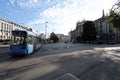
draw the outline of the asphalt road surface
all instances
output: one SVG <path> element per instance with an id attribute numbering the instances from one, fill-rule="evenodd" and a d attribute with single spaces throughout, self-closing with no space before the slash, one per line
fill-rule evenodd
<path id="1" fill-rule="evenodd" d="M 0 48 L 0 80 L 120 80 L 120 56 L 120 45 L 102 45 L 78 44 L 74 44 L 66 43 L 68 44 L 62 43 L 58 43 L 54 44 L 44 44 L 42 48 L 42 49 L 39 50 L 30 55 L 23 57 L 12 57 L 8 55 L 9 47 L 7 48 Z"/>

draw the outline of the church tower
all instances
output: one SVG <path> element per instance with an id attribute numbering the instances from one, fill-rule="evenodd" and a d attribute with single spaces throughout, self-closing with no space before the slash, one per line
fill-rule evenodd
<path id="1" fill-rule="evenodd" d="M 104 10 L 103 8 L 103 14 L 102 16 L 104 19 L 105 15 Z"/>

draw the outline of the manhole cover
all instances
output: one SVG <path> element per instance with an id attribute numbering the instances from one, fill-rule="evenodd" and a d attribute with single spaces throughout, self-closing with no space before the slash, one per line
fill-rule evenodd
<path id="1" fill-rule="evenodd" d="M 70 73 L 68 73 L 66 74 L 61 76 L 55 79 L 56 80 L 79 80 L 79 79 Z"/>

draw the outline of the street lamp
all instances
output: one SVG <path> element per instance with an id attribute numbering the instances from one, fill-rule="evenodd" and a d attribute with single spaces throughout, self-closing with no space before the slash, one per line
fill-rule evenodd
<path id="1" fill-rule="evenodd" d="M 48 22 L 46 20 L 45 31 L 45 38 L 47 38 L 47 24 Z"/>
<path id="2" fill-rule="evenodd" d="M 47 37 L 47 24 L 48 22 L 46 20 L 45 25 L 45 40 Z"/>

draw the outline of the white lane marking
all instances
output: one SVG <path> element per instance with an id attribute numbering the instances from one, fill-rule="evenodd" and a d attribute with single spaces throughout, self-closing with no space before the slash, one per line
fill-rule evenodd
<path id="1" fill-rule="evenodd" d="M 72 77 L 69 79 L 74 80 L 79 80 L 79 79 L 70 73 L 68 73 L 66 74 L 61 76 L 53 80 L 61 80 L 66 78 L 67 79 L 66 77 Z"/>

